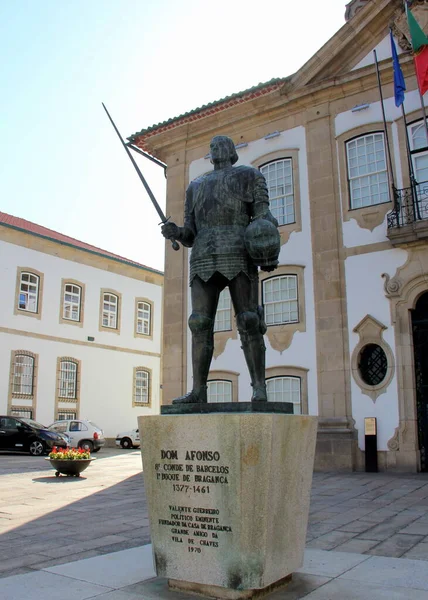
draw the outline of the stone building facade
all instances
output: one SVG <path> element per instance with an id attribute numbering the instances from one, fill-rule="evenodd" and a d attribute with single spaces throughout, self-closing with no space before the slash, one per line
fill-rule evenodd
<path id="1" fill-rule="evenodd" d="M 212 169 L 207 153 L 211 137 L 222 133 L 234 139 L 240 163 L 259 167 L 267 178 L 273 212 L 279 218 L 282 244 L 278 270 L 261 275 L 260 300 L 271 315 L 266 336 L 269 399 L 294 401 L 296 410 L 319 416 L 316 469 L 364 469 L 365 418 L 377 418 L 378 457 L 380 469 L 427 470 L 428 411 L 424 385 L 428 383 L 428 364 L 424 358 L 424 311 L 428 296 L 428 211 L 422 183 L 428 179 L 428 146 L 401 0 L 353 0 L 346 7 L 346 23 L 298 72 L 284 79 L 276 79 L 143 130 L 128 139 L 167 164 L 167 214 L 182 225 L 185 190 L 190 181 Z M 190 350 L 187 323 L 189 308 L 187 249 L 175 252 L 166 244 L 164 315 L 165 319 L 163 387 L 165 403 L 191 388 L 189 364 Z M 217 320 L 210 388 L 210 400 L 248 401 L 250 394 L 249 381 L 227 295 L 223 295 Z M 407 89 L 405 99 L 407 129 L 400 109 L 395 106 L 389 27 L 393 28 Z M 413 2 L 412 10 L 423 27 L 428 23 L 426 2 Z M 377 51 L 387 125 L 385 132 L 373 50 Z M 411 190 L 406 145 L 408 135 L 418 187 Z"/>
<path id="2" fill-rule="evenodd" d="M 137 416 L 158 413 L 161 401 L 160 385 L 163 273 L 27 221 L 4 213 L 0 213 L 0 271 L 2 286 L 0 305 L 0 413 L 32 418 L 47 426 L 57 419 L 76 418 L 92 420 L 103 429 L 106 437 L 114 439 L 117 433 L 137 427 Z"/>

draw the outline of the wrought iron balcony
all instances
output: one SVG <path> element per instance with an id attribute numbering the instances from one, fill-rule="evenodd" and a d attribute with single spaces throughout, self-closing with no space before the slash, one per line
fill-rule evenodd
<path id="1" fill-rule="evenodd" d="M 428 182 L 423 182 L 419 184 L 415 183 L 411 187 L 400 189 L 394 189 L 394 202 L 395 208 L 387 215 L 387 236 L 394 245 L 411 242 L 424 239 L 428 239 Z"/>

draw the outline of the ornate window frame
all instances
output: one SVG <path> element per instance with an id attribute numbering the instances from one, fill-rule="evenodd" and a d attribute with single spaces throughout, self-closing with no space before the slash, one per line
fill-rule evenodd
<path id="1" fill-rule="evenodd" d="M 80 327 L 83 327 L 84 317 L 85 284 L 79 281 L 72 279 L 67 278 L 63 278 L 61 281 L 60 310 L 59 315 L 59 323 L 63 324 L 72 325 Z M 65 285 L 73 285 L 80 288 L 79 318 L 78 320 L 70 319 L 64 317 L 65 293 Z"/>
<path id="2" fill-rule="evenodd" d="M 280 233 L 281 241 L 281 245 L 284 245 L 288 240 L 292 232 L 302 232 L 301 198 L 300 193 L 299 155 L 299 149 L 295 148 L 290 149 L 282 149 L 259 156 L 251 165 L 260 170 L 261 167 L 278 160 L 291 159 L 292 165 L 293 187 L 295 218 L 294 223 L 280 225 L 278 229 Z"/>
<path id="3" fill-rule="evenodd" d="M 152 370 L 145 366 L 138 366 L 133 369 L 132 394 L 132 407 L 145 408 L 151 408 L 152 404 L 152 387 L 153 383 Z M 137 373 L 141 371 L 147 373 L 148 393 L 148 402 L 140 402 L 136 400 L 136 391 Z"/>
<path id="4" fill-rule="evenodd" d="M 265 281 L 269 279 L 286 275 L 295 275 L 297 278 L 298 321 L 275 325 L 268 325 L 266 335 L 272 348 L 281 352 L 288 348 L 291 344 L 294 335 L 297 331 L 302 332 L 306 331 L 305 295 L 304 276 L 304 266 L 300 265 L 281 265 L 272 273 L 260 271 L 260 299 L 263 306 L 263 285 Z"/>
<path id="5" fill-rule="evenodd" d="M 76 414 L 76 418 L 79 418 L 80 399 L 81 389 L 81 360 L 68 356 L 62 356 L 57 358 L 57 360 L 55 390 L 55 414 L 57 418 L 60 413 L 67 412 L 73 412 Z M 61 362 L 70 362 L 76 365 L 75 398 L 69 398 L 60 396 L 60 388 L 61 366 Z"/>
<path id="6" fill-rule="evenodd" d="M 386 392 L 388 387 L 392 380 L 395 370 L 395 362 L 394 355 L 390 347 L 383 338 L 383 332 L 387 327 L 370 315 L 366 315 L 356 326 L 353 331 L 359 335 L 360 339 L 352 352 L 351 359 L 351 369 L 353 377 L 358 386 L 364 394 L 368 396 L 375 402 L 378 397 Z M 386 355 L 388 365 L 385 377 L 378 385 L 368 385 L 361 376 L 359 368 L 359 361 L 362 349 L 369 344 L 374 344 L 380 346 Z"/>
<path id="7" fill-rule="evenodd" d="M 37 354 L 27 350 L 12 350 L 11 355 L 9 377 L 9 387 L 7 412 L 10 413 L 15 409 L 32 411 L 33 417 L 34 418 L 36 409 L 37 399 L 37 389 L 38 367 L 39 358 Z M 13 390 L 13 381 L 15 369 L 14 368 L 17 355 L 18 356 L 27 356 L 33 359 L 32 386 L 31 394 L 27 394 L 15 393 Z"/>
<path id="8" fill-rule="evenodd" d="M 266 374 L 265 376 L 266 380 L 283 377 L 295 377 L 300 379 L 300 396 L 301 400 L 300 404 L 301 408 L 301 414 L 308 414 L 308 383 L 307 379 L 308 369 L 303 367 L 288 365 L 276 366 L 266 368 Z"/>
<path id="9" fill-rule="evenodd" d="M 99 331 L 109 332 L 117 334 L 120 334 L 121 322 L 122 295 L 115 290 L 108 288 L 102 288 L 100 292 L 100 302 L 99 325 Z M 116 327 L 111 327 L 103 325 L 104 295 L 111 295 L 117 297 Z"/>
<path id="10" fill-rule="evenodd" d="M 393 208 L 393 203 L 390 196 L 390 201 L 378 204 L 357 208 L 351 208 L 350 203 L 350 195 L 348 183 L 348 176 L 346 152 L 346 143 L 354 139 L 371 133 L 384 132 L 384 126 L 383 122 L 374 122 L 357 127 L 349 130 L 336 137 L 340 178 L 340 190 L 341 196 L 343 221 L 349 221 L 354 218 L 360 227 L 371 231 L 384 222 L 386 214 Z M 387 130 L 390 141 L 393 139 L 392 132 L 392 124 L 387 122 Z M 388 161 L 387 150 L 385 146 L 385 153 L 386 161 Z"/>
<path id="11" fill-rule="evenodd" d="M 154 306 L 153 301 L 145 297 L 139 297 L 135 299 L 134 316 L 134 337 L 138 338 L 142 338 L 150 340 L 154 339 L 153 338 L 153 310 Z M 149 333 L 146 334 L 138 332 L 138 308 L 140 303 L 146 303 L 149 307 Z"/>
<path id="12" fill-rule="evenodd" d="M 14 315 L 23 315 L 39 319 L 40 321 L 42 314 L 43 286 L 44 274 L 33 268 L 22 267 L 18 267 L 17 272 L 15 296 Z M 19 308 L 19 302 L 21 287 L 21 279 L 23 274 L 27 274 L 32 275 L 38 278 L 37 293 L 37 306 L 36 311 L 32 311 Z"/>

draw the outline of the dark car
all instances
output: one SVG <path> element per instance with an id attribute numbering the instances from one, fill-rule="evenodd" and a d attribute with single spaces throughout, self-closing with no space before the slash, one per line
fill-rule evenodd
<path id="1" fill-rule="evenodd" d="M 48 431 L 46 427 L 37 422 L 27 418 L 19 418 L 11 416 L 0 416 L 0 450 L 12 450 L 28 452 L 34 456 L 39 456 L 48 451 L 54 446 L 65 448 L 69 445 L 65 436 L 56 432 Z"/>

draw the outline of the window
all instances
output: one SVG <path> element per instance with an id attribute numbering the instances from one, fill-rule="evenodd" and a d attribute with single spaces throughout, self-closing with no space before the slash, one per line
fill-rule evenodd
<path id="1" fill-rule="evenodd" d="M 368 385 L 378 385 L 384 380 L 387 373 L 388 365 L 387 357 L 382 347 L 377 344 L 370 343 L 366 345 L 361 349 L 358 363 L 358 367 L 362 380 Z"/>
<path id="2" fill-rule="evenodd" d="M 142 301 L 138 301 L 137 304 L 136 332 L 141 335 L 145 335 L 147 336 L 151 335 L 151 305 L 147 302 Z"/>
<path id="3" fill-rule="evenodd" d="M 103 296 L 102 326 L 104 327 L 116 329 L 117 327 L 118 301 L 118 297 L 112 294 L 105 293 Z"/>
<path id="4" fill-rule="evenodd" d="M 150 374 L 148 370 L 141 368 L 136 368 L 134 372 L 134 405 L 150 405 Z"/>
<path id="5" fill-rule="evenodd" d="M 294 414 L 301 414 L 301 381 L 300 377 L 292 377 L 288 376 L 286 377 L 275 377 L 267 380 L 266 382 L 268 401 L 273 402 L 289 402 L 293 403 Z"/>
<path id="6" fill-rule="evenodd" d="M 70 411 L 59 411 L 58 414 L 58 420 L 61 421 L 75 419 L 77 418 L 76 412 Z M 61 432 L 65 432 L 67 429 L 67 425 L 65 424 L 63 425 L 57 425 L 54 430 Z"/>
<path id="7" fill-rule="evenodd" d="M 63 319 L 70 320 L 78 322 L 80 321 L 81 303 L 81 297 L 82 291 L 81 287 L 67 282 L 64 286 L 63 295 Z"/>
<path id="8" fill-rule="evenodd" d="M 428 180 L 428 145 L 427 134 L 425 124 L 422 120 L 409 126 L 409 140 L 412 153 L 412 158 L 415 178 L 418 183 L 427 182 Z"/>
<path id="9" fill-rule="evenodd" d="M 208 382 L 208 402 L 215 403 L 219 403 L 232 402 L 232 381 L 217 380 L 213 380 Z"/>
<path id="10" fill-rule="evenodd" d="M 351 209 L 356 209 L 372 205 L 389 202 L 388 178 L 387 173 L 385 153 L 384 134 L 380 132 L 368 134 L 351 140 L 346 143 L 346 148 L 348 179 L 350 195 L 350 205 Z"/>
<path id="11" fill-rule="evenodd" d="M 59 369 L 59 389 L 58 398 L 77 399 L 77 363 L 69 360 L 60 360 Z"/>
<path id="12" fill-rule="evenodd" d="M 12 407 L 10 412 L 12 416 L 23 418 L 27 418 L 32 419 L 33 417 L 33 413 L 32 409 Z"/>
<path id="13" fill-rule="evenodd" d="M 33 396 L 34 371 L 34 364 L 35 362 L 34 357 L 24 354 L 15 354 L 13 358 L 12 373 L 12 395 L 23 395 L 31 397 Z"/>
<path id="14" fill-rule="evenodd" d="M 20 274 L 20 279 L 18 303 L 18 309 L 37 314 L 38 310 L 39 290 L 40 280 L 39 276 L 29 272 L 22 271 Z"/>
<path id="15" fill-rule="evenodd" d="M 265 320 L 267 325 L 274 325 L 288 323 L 294 323 L 299 321 L 297 280 L 297 275 L 285 275 L 280 277 L 269 278 L 263 281 L 263 300 L 265 315 Z"/>
<path id="16" fill-rule="evenodd" d="M 266 180 L 269 194 L 270 206 L 271 211 L 278 221 L 279 225 L 289 224 L 295 222 L 295 209 L 293 185 L 292 158 L 273 161 L 259 168 Z"/>
<path id="17" fill-rule="evenodd" d="M 227 331 L 232 329 L 232 322 L 231 299 L 229 289 L 225 288 L 220 294 L 216 317 L 215 316 L 214 332 L 223 331 Z"/>

